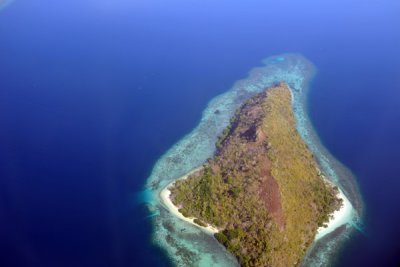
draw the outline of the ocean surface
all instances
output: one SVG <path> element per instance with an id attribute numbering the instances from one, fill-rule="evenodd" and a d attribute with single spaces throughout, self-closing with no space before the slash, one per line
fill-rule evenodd
<path id="1" fill-rule="evenodd" d="M 249 70 L 262 65 L 261 60 L 267 57 L 288 52 L 300 53 L 314 64 L 317 70 L 310 87 L 308 102 L 310 118 L 324 146 L 354 174 L 363 200 L 364 214 L 362 231 L 355 231 L 336 257 L 335 266 L 398 266 L 400 262 L 400 141 L 400 2 L 387 0 L 375 1 L 250 1 L 116 0 L 0 1 L 0 266 L 171 266 L 171 260 L 153 241 L 153 218 L 144 203 L 143 189 L 156 161 L 173 145 L 198 125 L 204 109 L 212 98 L 230 89 L 236 81 L 247 77 Z"/>

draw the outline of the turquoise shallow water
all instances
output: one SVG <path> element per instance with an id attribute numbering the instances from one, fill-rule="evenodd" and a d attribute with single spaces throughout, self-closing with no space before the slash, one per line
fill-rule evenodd
<path id="1" fill-rule="evenodd" d="M 309 251 L 303 263 L 304 266 L 328 266 L 340 247 L 349 236 L 356 225 L 360 225 L 360 218 L 362 211 L 361 199 L 355 182 L 350 172 L 330 155 L 328 151 L 323 148 L 311 126 L 307 113 L 307 95 L 311 80 L 315 74 L 316 70 L 312 63 L 299 54 L 284 54 L 284 55 L 269 57 L 262 61 L 262 66 L 252 69 L 246 78 L 236 82 L 230 90 L 212 99 L 204 111 L 199 125 L 167 151 L 156 163 L 147 182 L 146 189 L 142 195 L 151 210 L 154 224 L 154 242 L 167 251 L 170 258 L 178 266 L 236 266 L 237 262 L 213 237 L 190 225 L 176 218 L 167 211 L 160 202 L 159 193 L 166 185 L 204 163 L 215 151 L 215 142 L 218 136 L 227 125 L 234 112 L 244 100 L 272 85 L 281 81 L 288 83 L 292 92 L 294 108 L 298 131 L 318 160 L 321 168 L 331 181 L 340 186 L 355 208 L 349 223 L 316 242 Z"/>

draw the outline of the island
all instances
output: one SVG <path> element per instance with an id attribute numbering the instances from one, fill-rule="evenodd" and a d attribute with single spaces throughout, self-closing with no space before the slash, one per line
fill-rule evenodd
<path id="1" fill-rule="evenodd" d="M 328 181 L 318 167 L 316 160 L 297 131 L 293 109 L 291 91 L 286 83 L 281 82 L 245 101 L 232 118 L 229 125 L 218 138 L 215 155 L 202 166 L 167 186 L 161 193 L 161 198 L 170 211 L 182 219 L 201 227 L 212 235 L 236 257 L 241 266 L 296 266 L 300 263 L 305 253 L 314 240 L 320 228 L 326 226 L 335 212 L 341 209 L 343 202 L 338 188 Z"/>

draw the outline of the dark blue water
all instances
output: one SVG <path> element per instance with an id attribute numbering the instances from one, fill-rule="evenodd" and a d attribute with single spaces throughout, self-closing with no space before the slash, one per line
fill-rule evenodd
<path id="1" fill-rule="evenodd" d="M 320 63 L 320 72 L 314 82 L 314 87 L 311 93 L 311 114 L 316 127 L 323 141 L 333 154 L 352 169 L 358 180 L 365 204 L 364 235 L 356 234 L 343 254 L 340 266 L 397 266 L 400 262 L 400 246 L 398 241 L 400 237 L 400 196 L 399 192 L 400 186 L 399 174 L 400 170 L 399 158 L 400 144 L 400 55 L 388 45 L 380 54 L 374 53 L 374 47 L 364 47 L 354 54 L 350 62 L 336 63 L 336 71 L 329 73 L 329 68 Z"/>
<path id="2" fill-rule="evenodd" d="M 315 63 L 319 70 L 310 93 L 310 111 L 313 122 L 323 142 L 333 154 L 355 173 L 365 202 L 365 234 L 356 234 L 343 251 L 338 266 L 396 266 L 400 261 L 400 198 L 398 193 L 400 189 L 400 141 L 400 3 L 393 1 L 291 1 L 268 3 L 264 1 L 180 1 L 77 0 L 43 1 L 17 0 L 0 13 L 0 266 L 168 266 L 168 258 L 151 243 L 151 223 L 146 208 L 137 202 L 135 194 L 141 190 L 155 161 L 173 144 L 196 125 L 207 102 L 214 96 L 229 89 L 233 82 L 241 78 L 264 57 L 284 52 L 299 52 Z"/>

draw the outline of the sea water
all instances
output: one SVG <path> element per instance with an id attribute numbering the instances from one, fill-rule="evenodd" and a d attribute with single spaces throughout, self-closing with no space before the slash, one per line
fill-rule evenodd
<path id="1" fill-rule="evenodd" d="M 12 4 L 10 3 L 14 0 L 0 0 L 0 11 L 3 7 L 4 9 L 7 5 Z"/>
<path id="2" fill-rule="evenodd" d="M 201 1 L 53 0 L 29 1 L 15 0 L 0 12 L 0 194 L 2 266 L 54 266 L 68 263 L 72 266 L 168 266 L 168 261 L 154 239 L 152 226 L 163 210 L 156 208 L 152 214 L 141 204 L 154 200 L 154 191 L 149 189 L 140 194 L 154 164 L 167 149 L 195 127 L 207 102 L 215 96 L 229 89 L 233 81 L 240 79 L 265 56 L 291 51 L 300 52 L 318 68 L 308 87 L 306 109 L 324 147 L 354 172 L 365 204 L 364 227 L 354 224 L 360 230 L 337 230 L 342 239 L 349 238 L 340 253 L 336 253 L 337 243 L 333 236 L 313 247 L 307 259 L 325 258 L 324 254 L 317 252 L 331 244 L 339 266 L 397 266 L 399 262 L 400 219 L 399 192 L 400 109 L 399 79 L 400 61 L 400 2 L 396 0 L 368 1 L 355 0 L 321 1 L 256 1 L 208 0 Z M 333 158 L 327 157 L 328 165 L 334 168 L 339 183 L 357 211 L 360 204 L 351 173 Z M 285 61 L 279 56 L 273 59 L 278 66 Z M 318 149 L 326 157 L 323 147 Z M 209 238 L 211 247 L 216 243 Z"/>

